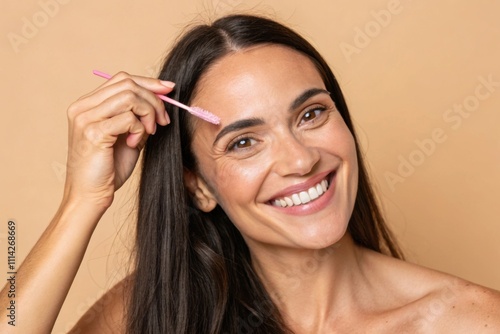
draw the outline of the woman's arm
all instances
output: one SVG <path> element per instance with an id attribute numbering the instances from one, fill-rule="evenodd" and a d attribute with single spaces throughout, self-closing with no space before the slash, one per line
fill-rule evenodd
<path id="1" fill-rule="evenodd" d="M 95 90 L 76 101 L 68 110 L 69 136 L 67 169 L 63 200 L 55 216 L 19 269 L 16 276 L 16 290 L 15 303 L 19 311 L 15 327 L 10 325 L 5 321 L 0 322 L 0 333 L 50 333 L 80 265 L 93 232 L 103 214 L 112 203 L 115 191 L 122 186 L 131 174 L 148 135 L 156 132 L 156 124 L 166 125 L 169 121 L 162 102 L 154 93 L 165 94 L 171 91 L 173 85 L 154 79 L 131 76 L 125 73 L 120 73 Z M 8 319 L 10 299 L 8 293 L 10 285 L 6 285 L 0 293 L 1 319 Z"/>
<path id="2" fill-rule="evenodd" d="M 18 317 L 13 328 L 6 320 L 9 310 L 5 309 L 10 302 L 8 295 L 9 286 L 5 286 L 1 293 L 2 317 L 5 321 L 0 322 L 0 333 L 7 333 L 14 332 L 21 333 L 50 333 L 59 312 L 79 267 L 93 231 L 103 212 L 99 212 L 96 208 L 82 203 L 68 202 L 62 204 L 52 221 L 18 270 L 16 278 L 16 293 L 15 300 Z"/>

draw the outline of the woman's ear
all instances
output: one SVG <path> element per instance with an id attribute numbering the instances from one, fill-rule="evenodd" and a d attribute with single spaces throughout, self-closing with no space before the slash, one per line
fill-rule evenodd
<path id="1" fill-rule="evenodd" d="M 190 193 L 197 208 L 205 212 L 209 212 L 213 210 L 218 204 L 212 192 L 207 185 L 203 179 L 197 174 L 189 170 L 184 169 L 184 182 L 187 189 Z"/>

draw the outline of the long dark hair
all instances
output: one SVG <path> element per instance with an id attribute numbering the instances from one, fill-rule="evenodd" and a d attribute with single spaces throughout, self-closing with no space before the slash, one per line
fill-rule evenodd
<path id="1" fill-rule="evenodd" d="M 144 150 L 139 199 L 134 280 L 127 316 L 127 332 L 135 334 L 186 333 L 289 333 L 279 312 L 252 266 L 249 250 L 241 235 L 220 207 L 207 214 L 195 208 L 183 182 L 183 169 L 196 170 L 196 161 L 191 151 L 192 123 L 189 115 L 168 104 L 166 108 L 172 120 L 171 124 L 158 130 L 154 136 L 150 136 Z M 334 75 L 321 55 L 302 37 L 287 27 L 266 18 L 244 15 L 234 15 L 221 18 L 210 25 L 195 26 L 180 38 L 167 57 L 160 75 L 160 79 L 173 81 L 177 84 L 171 96 L 184 103 L 190 103 L 201 75 L 216 61 L 229 53 L 258 44 L 277 44 L 289 47 L 307 56 L 313 61 L 345 122 L 357 141 L 345 101 Z M 383 220 L 372 191 L 359 149 L 356 145 L 359 168 L 359 185 L 353 213 L 347 228 L 356 244 L 400 258 L 401 254 Z"/>

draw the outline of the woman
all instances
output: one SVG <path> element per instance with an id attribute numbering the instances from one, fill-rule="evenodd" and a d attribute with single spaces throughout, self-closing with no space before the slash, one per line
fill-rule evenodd
<path id="1" fill-rule="evenodd" d="M 457 278 L 400 261 L 402 256 L 382 219 L 373 196 L 344 99 L 331 70 L 313 47 L 297 34 L 276 22 L 252 16 L 227 16 L 208 26 L 197 26 L 180 39 L 165 61 L 159 80 L 119 74 L 94 91 L 81 98 L 69 108 L 70 148 L 64 197 L 60 210 L 18 273 L 19 290 L 24 290 L 17 302 L 37 323 L 19 322 L 25 333 L 49 333 L 77 270 L 95 226 L 113 200 L 113 194 L 130 175 L 145 144 L 140 191 L 134 272 L 104 296 L 75 327 L 72 333 L 223 333 L 480 332 L 500 332 L 500 294 Z M 175 99 L 209 110 L 222 119 L 218 126 L 200 120 L 169 105 L 164 106 L 154 94 L 171 94 Z M 53 285 L 59 288 L 47 298 L 42 292 Z"/>

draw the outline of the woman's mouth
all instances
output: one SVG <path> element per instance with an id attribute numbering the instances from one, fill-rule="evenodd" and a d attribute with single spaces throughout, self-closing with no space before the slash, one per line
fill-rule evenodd
<path id="1" fill-rule="evenodd" d="M 332 176 L 332 174 L 329 174 L 322 180 L 313 186 L 308 189 L 279 198 L 270 201 L 273 206 L 285 208 L 287 207 L 298 206 L 306 204 L 319 198 L 328 190 Z"/>

